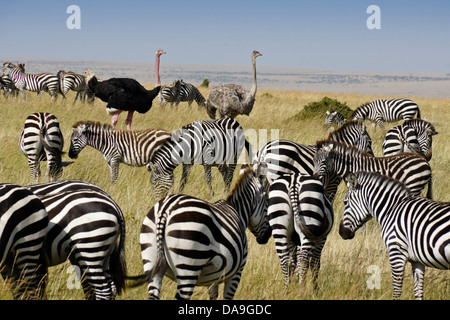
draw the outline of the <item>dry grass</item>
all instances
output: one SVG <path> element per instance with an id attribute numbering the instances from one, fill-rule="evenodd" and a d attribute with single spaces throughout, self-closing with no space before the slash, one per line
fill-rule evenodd
<path id="1" fill-rule="evenodd" d="M 310 283 L 299 285 L 297 280 L 293 278 L 287 289 L 283 291 L 280 267 L 272 239 L 267 245 L 261 246 L 249 235 L 249 257 L 235 299 L 390 299 L 392 291 L 390 269 L 385 248 L 381 240 L 379 226 L 372 220 L 352 241 L 344 241 L 339 236 L 335 225 L 324 248 L 318 291 L 314 292 Z M 2 183 L 11 182 L 27 185 L 30 180 L 26 158 L 19 151 L 18 142 L 25 118 L 33 112 L 50 112 L 56 115 L 60 121 L 66 144 L 64 150 L 68 151 L 73 124 L 79 120 L 94 120 L 109 123 L 111 118 L 106 115 L 104 103 L 98 100 L 92 105 L 72 104 L 74 95 L 70 92 L 68 101 L 52 103 L 47 94 L 38 99 L 34 93 L 28 93 L 26 102 L 0 97 L 0 142 L 0 175 Z M 150 191 L 150 176 L 145 168 L 132 168 L 121 164 L 118 183 L 113 188 L 109 182 L 109 173 L 107 165 L 100 153 L 89 147 L 82 151 L 78 159 L 64 171 L 63 179 L 79 179 L 88 181 L 103 187 L 119 204 L 126 216 L 127 222 L 126 256 L 129 274 L 138 274 L 142 268 L 139 246 L 139 231 L 143 219 L 155 201 Z M 345 102 L 352 108 L 381 97 L 373 96 L 287 91 L 259 90 L 254 109 L 249 117 L 236 118 L 246 130 L 258 133 L 259 147 L 266 141 L 276 137 L 271 135 L 271 129 L 278 129 L 278 137 L 312 145 L 317 139 L 327 138 L 327 133 L 322 121 L 310 121 L 294 122 L 289 119 L 308 103 L 321 100 L 325 96 Z M 450 119 L 447 109 L 450 100 L 413 98 L 419 105 L 422 111 L 422 116 L 432 122 L 439 133 L 434 139 L 434 153 L 431 163 L 434 175 L 434 199 L 449 202 L 449 180 L 446 175 L 450 170 L 450 152 L 449 148 L 450 130 L 446 130 Z M 159 107 L 156 98 L 153 107 L 146 115 L 134 114 L 133 129 L 161 127 L 172 131 L 195 120 L 208 119 L 205 111 L 197 108 L 195 102 L 190 110 L 184 102 L 176 109 Z M 67 284 L 73 282 L 70 264 L 66 264 L 51 268 L 47 293 L 48 299 L 83 299 L 82 289 L 69 289 Z M 425 280 L 425 298 L 443 300 L 450 298 L 448 272 L 427 269 Z M 195 166 L 184 192 L 208 200 L 209 194 L 203 176 L 203 167 Z M 380 289 L 369 290 L 366 283 L 371 274 L 366 272 L 370 265 L 377 265 L 381 273 Z M 145 286 L 128 290 L 117 299 L 147 299 Z M 403 299 L 413 299 L 413 286 L 410 266 L 404 280 Z M 384 136 L 382 131 L 369 129 L 369 133 L 373 139 L 375 155 L 381 155 L 381 146 Z M 342 215 L 342 199 L 347 187 L 341 184 L 335 203 L 335 216 L 337 223 Z M 175 285 L 169 280 L 164 280 L 161 299 L 174 299 Z M 213 169 L 216 200 L 222 198 L 223 183 L 219 174 Z M 208 299 L 207 288 L 198 287 L 192 299 Z M 11 299 L 11 295 L 0 279 L 0 299 Z M 125 113 L 119 119 L 119 128 L 125 128 Z M 207 96 L 209 89 L 200 88 L 202 93 Z M 175 173 L 177 183 L 180 175 L 179 167 Z"/>

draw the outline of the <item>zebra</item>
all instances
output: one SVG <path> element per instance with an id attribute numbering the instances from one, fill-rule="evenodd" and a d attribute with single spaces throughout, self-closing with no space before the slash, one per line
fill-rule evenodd
<path id="1" fill-rule="evenodd" d="M 64 141 L 59 122 L 54 114 L 43 112 L 35 113 L 28 116 L 25 121 L 24 126 L 19 139 L 19 148 L 23 154 L 27 157 L 29 166 L 31 171 L 31 177 L 32 183 L 37 183 L 41 175 L 40 164 L 41 161 L 47 161 L 47 168 L 46 177 L 52 181 L 58 180 L 62 175 L 64 167 L 73 162 L 62 162 L 62 152 L 64 145 Z"/>
<path id="2" fill-rule="evenodd" d="M 47 211 L 49 222 L 44 249 L 47 266 L 54 266 L 70 260 L 71 264 L 79 270 L 79 275 L 86 299 L 113 299 L 125 289 L 126 262 L 124 257 L 125 251 L 125 221 L 124 216 L 119 206 L 104 190 L 97 186 L 86 182 L 68 180 L 27 186 L 27 189 L 39 196 Z"/>
<path id="3" fill-rule="evenodd" d="M 69 90 L 72 90 L 76 92 L 74 103 L 78 100 L 85 102 L 86 98 L 86 94 L 87 95 L 89 103 L 93 102 L 95 94 L 89 88 L 86 84 L 85 75 L 74 73 L 76 72 L 60 70 L 57 74 L 59 79 L 60 89 L 63 94 L 63 99 Z"/>
<path id="4" fill-rule="evenodd" d="M 65 99 L 65 94 L 61 92 L 60 87 L 59 80 L 58 76 L 49 73 L 33 74 L 28 74 L 21 70 L 18 66 L 14 64 L 6 61 L 3 65 L 3 75 L 9 76 L 13 82 L 15 86 L 20 92 L 24 101 L 26 100 L 25 90 L 36 92 L 40 95 L 45 91 L 49 93 L 54 102 L 60 92 Z"/>
<path id="5" fill-rule="evenodd" d="M 331 129 L 334 129 L 334 125 L 336 125 L 339 127 L 344 124 L 347 120 L 340 112 L 336 111 L 330 111 L 326 110 L 325 126 Z"/>
<path id="6" fill-rule="evenodd" d="M 218 299 L 218 283 L 224 283 L 223 299 L 233 299 L 247 259 L 248 248 L 246 232 L 247 228 L 255 235 L 258 244 L 266 244 L 272 234 L 267 219 L 267 195 L 265 187 L 261 184 L 265 177 L 262 171 L 256 172 L 247 165 L 243 170 L 234 187 L 225 199 L 212 203 L 190 196 L 181 194 L 170 195 L 156 203 L 144 219 L 140 235 L 141 251 L 145 273 L 141 276 L 135 277 L 136 285 L 148 284 L 149 299 L 159 299 L 164 274 L 177 282 L 176 299 L 190 299 L 196 286 L 210 286 L 209 293 L 211 299 Z"/>
<path id="7" fill-rule="evenodd" d="M 0 78 L 0 82 L 3 88 L 4 92 L 3 95 L 7 98 L 12 96 L 17 98 L 19 91 L 12 80 L 9 75 L 2 75 Z M 20 63 L 16 66 L 22 71 L 20 72 L 25 72 L 25 63 Z"/>
<path id="8" fill-rule="evenodd" d="M 251 159 L 251 146 L 245 138 L 245 133 L 241 126 L 236 120 L 229 118 L 201 121 L 196 121 L 173 133 L 171 139 L 168 139 L 154 154 L 147 166 L 151 173 L 151 182 L 152 188 L 158 198 L 163 197 L 172 186 L 174 177 L 173 172 L 178 165 L 182 164 L 182 175 L 180 181 L 179 193 L 183 192 L 188 176 L 194 164 L 199 164 L 203 165 L 205 173 L 205 179 L 208 185 L 211 197 L 215 196 L 211 183 L 212 178 L 211 173 L 211 167 L 216 165 L 222 175 L 225 186 L 225 192 L 229 190 L 235 169 L 242 151 L 245 146 L 249 155 L 249 159 Z"/>
<path id="9" fill-rule="evenodd" d="M 86 146 L 90 146 L 101 152 L 108 164 L 111 183 L 117 182 L 119 171 L 119 164 L 124 163 L 131 166 L 145 166 L 151 159 L 157 150 L 171 137 L 171 133 L 163 129 L 152 129 L 127 131 L 112 128 L 110 125 L 97 122 L 87 121 L 80 121 L 74 124 L 69 153 L 69 157 L 73 159 L 77 158 L 79 154 Z"/>
<path id="10" fill-rule="evenodd" d="M 171 85 L 167 86 L 163 86 L 160 91 L 158 97 L 161 106 L 165 106 L 169 102 L 173 106 L 174 102 L 177 107 L 180 102 L 188 102 L 189 108 L 194 100 L 197 102 L 198 107 L 206 107 L 206 100 L 197 88 L 193 85 L 189 83 L 185 83 L 182 79 L 180 80 L 175 80 Z"/>
<path id="11" fill-rule="evenodd" d="M 349 188 L 344 198 L 344 210 L 342 220 L 340 224 L 339 233 L 343 239 L 352 239 L 359 228 L 372 217 L 381 225 L 381 235 L 388 251 L 392 274 L 393 294 L 393 299 L 399 299 L 402 292 L 402 285 L 406 261 L 411 262 L 414 281 L 414 294 L 416 299 L 423 299 L 423 284 L 426 267 L 446 270 L 450 270 L 450 203 L 435 201 L 415 195 L 401 182 L 376 173 L 360 172 L 355 174 L 350 172 L 344 179 Z"/>
<path id="12" fill-rule="evenodd" d="M 304 280 L 307 270 L 311 268 L 314 288 L 317 288 L 317 282 L 320 266 L 321 253 L 334 221 L 333 205 L 326 195 L 322 184 L 318 178 L 310 175 L 299 173 L 283 174 L 270 185 L 268 215 L 277 254 L 280 260 L 284 288 L 288 286 L 289 276 L 289 258 L 292 250 L 291 246 L 295 245 L 297 249 L 294 256 L 298 259 L 296 268 L 300 282 Z"/>
<path id="13" fill-rule="evenodd" d="M 384 122 L 393 122 L 401 120 L 406 120 L 413 119 L 416 114 L 418 119 L 421 117 L 420 110 L 416 103 L 409 99 L 395 99 L 383 100 L 375 100 L 359 107 L 354 111 L 351 117 L 352 120 L 356 120 L 360 119 L 365 120 L 367 119 L 371 121 L 375 130 L 377 123 L 383 131 L 384 129 L 385 131 Z"/>
<path id="14" fill-rule="evenodd" d="M 314 165 L 314 156 L 316 153 L 316 149 L 315 145 L 307 145 L 299 144 L 295 142 L 281 139 L 270 141 L 259 150 L 253 161 L 255 167 L 263 162 L 267 163 L 269 171 L 267 175 L 269 183 L 278 178 L 280 175 L 288 173 L 299 172 L 306 174 L 313 175 Z M 338 141 L 342 141 L 373 154 L 372 147 L 372 141 L 366 130 L 364 123 L 360 121 L 347 121 L 344 125 L 329 134 L 328 138 Z M 328 198 L 333 202 L 341 178 L 335 175 L 326 177 L 327 182 L 323 181 Z"/>
<path id="15" fill-rule="evenodd" d="M 411 120 L 407 120 L 401 125 L 395 127 L 387 131 L 382 147 L 384 156 L 388 156 L 398 154 L 404 152 L 414 152 L 420 154 L 430 161 L 432 157 L 432 136 L 438 134 L 433 125 L 425 120 L 419 119 L 413 119 Z"/>
<path id="16" fill-rule="evenodd" d="M 12 291 L 14 299 L 36 299 L 42 297 L 42 289 L 45 284 L 44 277 L 47 270 L 43 253 L 43 247 L 48 224 L 48 215 L 44 205 L 38 197 L 24 187 L 14 184 L 0 184 L 0 268 L 3 279 L 7 282 L 12 282 Z"/>
<path id="17" fill-rule="evenodd" d="M 314 160 L 314 174 L 320 176 L 325 175 L 336 174 L 342 178 L 349 172 L 361 171 L 378 172 L 403 182 L 411 191 L 414 194 L 420 195 L 421 191 L 428 185 L 427 192 L 427 197 L 432 199 L 432 173 L 430 165 L 425 158 L 417 154 L 411 153 L 403 153 L 398 155 L 386 157 L 374 157 L 354 147 L 347 144 L 329 140 L 318 141 L 316 145 L 317 151 Z"/>

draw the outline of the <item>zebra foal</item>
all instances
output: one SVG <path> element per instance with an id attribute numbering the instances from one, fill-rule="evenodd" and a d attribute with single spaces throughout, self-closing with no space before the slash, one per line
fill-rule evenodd
<path id="1" fill-rule="evenodd" d="M 287 287 L 289 280 L 289 261 L 292 244 L 298 248 L 293 253 L 297 261 L 296 270 L 300 281 L 303 281 L 309 268 L 312 272 L 314 286 L 316 289 L 320 266 L 321 253 L 334 221 L 334 214 L 332 204 L 326 195 L 322 184 L 318 178 L 302 173 L 283 174 L 270 185 L 268 215 L 276 250 L 279 257 L 283 276 L 283 286 Z"/>
<path id="2" fill-rule="evenodd" d="M 423 299 L 423 286 L 425 267 L 447 270 L 450 270 L 450 203 L 435 201 L 415 195 L 402 183 L 388 177 L 375 173 L 367 173 L 361 172 L 356 174 L 350 173 L 346 175 L 345 180 L 349 189 L 344 198 L 344 210 L 342 220 L 340 224 L 339 233 L 343 239 L 352 239 L 358 229 L 372 217 L 381 225 L 381 235 L 388 251 L 392 274 L 393 294 L 393 299 L 399 299 L 401 295 L 405 265 L 408 260 L 411 264 L 413 269 L 414 285 L 414 294 L 416 299 Z"/>
<path id="3" fill-rule="evenodd" d="M 85 80 L 85 75 L 76 73 L 71 71 L 67 72 L 63 70 L 59 70 L 57 74 L 59 79 L 60 89 L 63 94 L 63 100 L 65 99 L 65 95 L 71 90 L 75 91 L 76 95 L 73 104 L 78 100 L 84 102 L 86 99 L 86 94 L 88 97 L 88 102 L 90 103 L 94 101 L 94 97 L 95 95 L 88 87 Z"/>
<path id="4" fill-rule="evenodd" d="M 383 131 L 385 129 L 384 122 L 394 122 L 396 121 L 413 119 L 416 114 L 418 119 L 421 117 L 420 110 L 417 104 L 413 101 L 409 99 L 390 99 L 388 100 L 375 100 L 359 107 L 354 111 L 351 117 L 352 120 L 371 120 L 374 130 L 377 124 L 378 124 Z"/>
<path id="5" fill-rule="evenodd" d="M 37 183 L 41 174 L 40 165 L 40 161 L 47 161 L 47 168 L 46 177 L 52 181 L 58 180 L 61 176 L 63 172 L 63 167 L 72 163 L 70 162 L 63 162 L 61 158 L 64 145 L 64 140 L 58 119 L 52 113 L 34 113 L 27 117 L 19 141 L 19 147 L 22 153 L 27 157 L 29 166 L 31 171 L 31 177 L 32 183 Z"/>
<path id="6" fill-rule="evenodd" d="M 0 184 L 0 268 L 3 279 L 12 284 L 12 291 L 14 299 L 29 299 L 42 297 L 45 284 L 44 277 L 47 271 L 43 251 L 44 241 L 46 234 L 48 223 L 48 215 L 44 205 L 37 196 L 23 187 L 13 184 Z"/>
<path id="7" fill-rule="evenodd" d="M 48 226 L 44 248 L 46 265 L 54 266 L 69 260 L 73 266 L 78 268 L 80 279 L 86 299 L 95 299 L 99 300 L 112 299 L 125 288 L 126 265 L 125 258 L 125 221 L 122 211 L 115 201 L 101 188 L 86 182 L 67 180 L 58 182 L 51 182 L 43 184 L 32 185 L 26 188 L 39 196 L 48 213 Z"/>
<path id="8" fill-rule="evenodd" d="M 197 102 L 198 107 L 206 107 L 206 100 L 197 88 L 193 85 L 189 83 L 185 83 L 182 79 L 180 80 L 176 80 L 170 85 L 166 85 L 162 87 L 158 95 L 158 98 L 161 106 L 164 106 L 168 103 L 170 103 L 172 107 L 174 103 L 176 107 L 181 102 L 188 102 L 189 108 L 194 100 Z"/>
<path id="9" fill-rule="evenodd" d="M 253 233 L 260 244 L 266 243 L 270 237 L 270 229 L 267 219 L 267 194 L 261 183 L 265 178 L 263 173 L 257 173 L 248 166 L 240 176 L 234 187 L 225 200 L 210 203 L 194 197 L 180 194 L 168 196 L 156 203 L 144 219 L 140 235 L 141 250 L 145 273 L 141 276 L 135 277 L 136 285 L 148 284 L 149 299 L 159 299 L 164 275 L 177 282 L 176 299 L 190 299 L 196 286 L 210 286 L 209 293 L 211 299 L 218 299 L 218 284 L 224 282 L 223 299 L 232 299 L 239 284 L 242 272 L 246 262 L 248 250 L 246 232 L 247 227 Z"/>
<path id="10" fill-rule="evenodd" d="M 77 158 L 79 154 L 86 146 L 90 146 L 101 152 L 109 167 L 111 184 L 117 182 L 119 171 L 119 164 L 124 163 L 131 166 L 144 166 L 148 164 L 157 150 L 171 137 L 171 133 L 163 129 L 129 130 L 121 130 L 112 128 L 110 125 L 89 121 L 80 121 L 73 126 L 73 130 L 69 152 L 69 157 L 73 159 Z"/>

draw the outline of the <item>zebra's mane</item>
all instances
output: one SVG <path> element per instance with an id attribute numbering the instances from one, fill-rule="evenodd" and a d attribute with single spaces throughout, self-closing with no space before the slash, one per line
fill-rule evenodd
<path id="1" fill-rule="evenodd" d="M 109 124 L 103 124 L 98 121 L 77 121 L 73 126 L 74 129 L 77 128 L 82 125 L 87 125 L 91 128 L 99 128 L 102 130 L 107 131 L 111 131 L 116 130 Z"/>
<path id="2" fill-rule="evenodd" d="M 388 185 L 394 186 L 401 190 L 405 193 L 407 197 L 411 197 L 414 196 L 411 192 L 409 188 L 402 182 L 400 181 L 377 172 L 365 172 L 361 171 L 356 173 L 358 184 L 363 184 L 369 182 L 367 181 L 371 181 L 373 182 L 378 186 L 383 184 Z"/>
<path id="3" fill-rule="evenodd" d="M 355 109 L 351 115 L 350 119 L 351 119 L 365 107 L 372 103 L 373 102 L 367 102 L 365 103 L 364 103 Z"/>
<path id="4" fill-rule="evenodd" d="M 244 171 L 238 178 L 234 186 L 230 191 L 226 197 L 225 200 L 228 202 L 233 199 L 235 195 L 240 194 L 243 188 L 247 185 L 248 181 L 251 177 L 250 177 L 252 173 L 254 173 L 253 167 L 249 166 L 244 170 Z"/>
<path id="5" fill-rule="evenodd" d="M 344 142 L 340 142 L 333 140 L 329 139 L 327 140 L 317 141 L 316 144 L 316 150 L 322 149 L 324 147 L 328 145 L 332 145 L 332 151 L 335 151 L 339 153 L 344 153 L 349 155 L 353 157 L 372 157 L 369 153 L 362 150 L 354 146 L 348 144 Z"/>
<path id="6" fill-rule="evenodd" d="M 362 123 L 363 124 L 360 120 L 350 120 L 352 121 L 347 121 L 339 128 L 335 130 L 330 133 L 327 140 L 332 140 L 332 136 L 348 130 L 350 127 L 354 127 L 354 126 L 358 127 L 362 127 Z"/>

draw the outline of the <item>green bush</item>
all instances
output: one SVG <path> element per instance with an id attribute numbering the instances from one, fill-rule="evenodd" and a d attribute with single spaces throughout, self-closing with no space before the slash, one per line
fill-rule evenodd
<path id="1" fill-rule="evenodd" d="M 325 97 L 320 101 L 316 102 L 312 102 L 308 104 L 300 111 L 291 118 L 294 120 L 317 119 L 325 119 L 326 115 L 326 111 L 337 111 L 341 113 L 347 119 L 349 119 L 353 111 L 353 110 L 348 107 L 346 103 L 342 103 L 335 99 L 327 98 L 329 97 Z"/>

